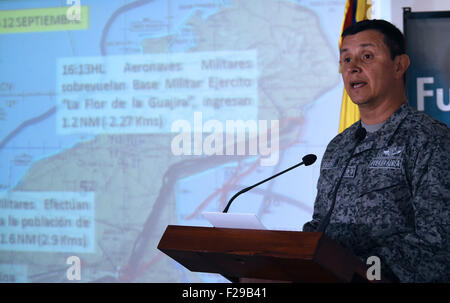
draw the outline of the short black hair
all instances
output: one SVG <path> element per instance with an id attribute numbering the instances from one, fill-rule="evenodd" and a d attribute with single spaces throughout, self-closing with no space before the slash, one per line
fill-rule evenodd
<path id="1" fill-rule="evenodd" d="M 390 51 L 391 57 L 393 60 L 397 55 L 406 54 L 405 38 L 401 31 L 397 27 L 391 23 L 387 21 L 379 19 L 373 19 L 371 20 L 364 20 L 353 24 L 344 29 L 341 36 L 343 38 L 349 35 L 353 35 L 366 30 L 375 30 L 381 33 L 384 37 L 384 41 Z"/>

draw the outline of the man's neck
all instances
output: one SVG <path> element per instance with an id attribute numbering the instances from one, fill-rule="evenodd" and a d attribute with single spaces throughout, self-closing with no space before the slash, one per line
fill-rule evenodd
<path id="1" fill-rule="evenodd" d="M 375 105 L 367 104 L 363 104 L 359 105 L 361 119 L 365 124 L 369 125 L 378 124 L 384 122 L 406 102 L 406 95 L 395 100 L 386 101 L 380 104 Z"/>

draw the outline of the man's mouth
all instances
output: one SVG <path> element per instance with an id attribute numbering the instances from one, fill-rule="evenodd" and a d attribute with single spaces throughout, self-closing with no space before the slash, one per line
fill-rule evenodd
<path id="1" fill-rule="evenodd" d="M 355 89 L 360 88 L 366 85 L 367 83 L 363 81 L 353 81 L 355 82 L 351 82 L 351 88 Z"/>

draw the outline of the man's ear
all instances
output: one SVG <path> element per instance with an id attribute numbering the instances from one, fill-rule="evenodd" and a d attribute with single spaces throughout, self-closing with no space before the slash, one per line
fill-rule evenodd
<path id="1" fill-rule="evenodd" d="M 397 55 L 394 59 L 394 68 L 395 78 L 399 78 L 397 79 L 403 78 L 403 76 L 408 68 L 410 64 L 410 59 L 408 55 L 406 54 L 400 54 L 402 55 Z"/>

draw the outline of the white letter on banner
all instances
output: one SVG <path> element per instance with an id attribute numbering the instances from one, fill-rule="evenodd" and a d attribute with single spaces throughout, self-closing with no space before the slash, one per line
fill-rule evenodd
<path id="1" fill-rule="evenodd" d="M 449 100 L 449 104 L 444 104 L 444 95 L 443 91 L 445 91 L 441 88 L 438 88 L 436 91 L 437 104 L 438 108 L 442 111 L 450 111 L 450 100 Z M 449 97 L 450 99 L 450 88 L 449 90 Z"/>
<path id="2" fill-rule="evenodd" d="M 420 77 L 418 78 L 417 79 L 417 109 L 420 111 L 424 111 L 424 98 L 427 97 L 432 97 L 435 93 L 431 90 L 425 90 L 424 88 L 424 84 L 433 84 L 434 82 L 434 78 L 432 77 Z"/>

